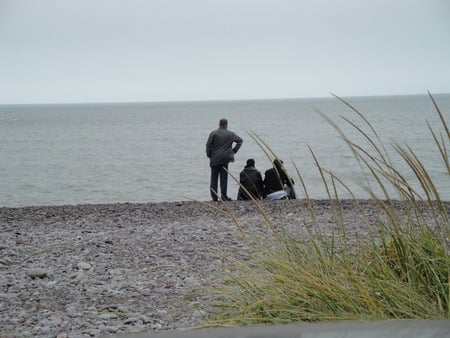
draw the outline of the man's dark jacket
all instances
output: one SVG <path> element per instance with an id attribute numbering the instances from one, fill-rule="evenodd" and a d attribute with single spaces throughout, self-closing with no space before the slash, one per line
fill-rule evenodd
<path id="1" fill-rule="evenodd" d="M 242 172 L 241 170 L 240 177 L 240 183 L 241 187 L 239 188 L 238 199 L 241 200 L 249 200 L 250 198 L 246 192 L 243 188 L 244 188 L 256 199 L 261 199 L 263 194 L 263 182 L 261 173 L 254 167 L 248 167 L 246 166 Z"/>
<path id="2" fill-rule="evenodd" d="M 284 190 L 284 186 L 285 184 L 291 188 L 293 184 L 293 180 L 288 178 L 288 177 L 284 170 L 280 168 L 276 169 L 272 168 L 265 172 L 264 185 L 264 197 L 271 193 L 278 191 Z"/>
<path id="3" fill-rule="evenodd" d="M 225 128 L 219 128 L 211 132 L 208 138 L 206 145 L 206 154 L 210 161 L 210 167 L 227 164 L 234 161 L 234 154 L 237 153 L 243 142 L 242 138 L 241 138 L 233 132 Z M 236 143 L 234 147 L 233 149 L 233 143 Z"/>

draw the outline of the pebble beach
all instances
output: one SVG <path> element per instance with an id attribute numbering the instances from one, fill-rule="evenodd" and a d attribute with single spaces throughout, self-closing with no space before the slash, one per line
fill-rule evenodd
<path id="1" fill-rule="evenodd" d="M 142 332 L 157 332 L 193 328 L 206 321 L 215 301 L 207 289 L 221 283 L 227 275 L 227 257 L 244 253 L 245 249 L 242 233 L 269 231 L 260 212 L 251 201 L 234 201 L 222 203 L 187 201 L 137 204 L 130 203 L 95 205 L 0 208 L 0 337 L 95 337 Z M 363 238 L 382 213 L 371 200 L 361 200 L 357 208 L 353 201 L 341 201 L 347 232 L 356 240 Z M 301 228 L 309 225 L 308 206 L 305 200 L 260 202 L 263 209 L 276 223 Z M 315 200 L 312 205 L 318 223 L 324 232 L 329 234 L 338 226 L 329 201 Z M 450 211 L 450 203 L 446 202 L 446 208 Z"/>

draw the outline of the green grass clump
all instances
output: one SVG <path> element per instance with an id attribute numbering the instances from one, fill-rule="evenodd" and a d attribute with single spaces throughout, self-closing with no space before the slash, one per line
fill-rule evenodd
<path id="1" fill-rule="evenodd" d="M 438 318 L 450 318 L 450 290 L 449 286 L 450 266 L 449 250 L 450 226 L 447 212 L 448 204 L 441 200 L 437 188 L 420 159 L 409 146 L 392 145 L 414 175 L 416 184 L 412 184 L 405 175 L 394 167 L 383 144 L 367 119 L 346 101 L 338 98 L 363 120 L 362 127 L 344 117 L 345 122 L 355 128 L 367 143 L 363 146 L 350 140 L 333 121 L 329 121 L 338 131 L 365 172 L 369 173 L 370 181 L 376 183 L 378 194 L 369 189 L 373 201 L 380 212 L 376 225 L 368 220 L 366 225 L 372 227 L 370 236 L 351 241 L 352 234 L 347 233 L 338 186 L 351 192 L 347 185 L 329 170 L 322 168 L 311 151 L 329 197 L 331 211 L 340 227 L 331 237 L 321 231 L 300 170 L 296 168 L 306 200 L 280 201 L 288 213 L 293 208 L 302 214 L 309 213 L 310 219 L 299 226 L 307 238 L 297 236 L 298 232 L 277 223 L 277 216 L 268 217 L 261 201 L 252 200 L 266 222 L 268 231 L 264 235 L 244 234 L 250 250 L 245 260 L 231 260 L 230 267 L 233 272 L 224 287 L 218 291 L 217 311 L 213 316 L 212 325 L 226 325 L 299 322 L 303 321 L 407 319 Z M 450 140 L 450 133 L 443 116 L 431 95 L 430 96 L 444 127 L 440 136 L 428 125 L 446 171 L 450 174 L 450 167 L 446 149 Z M 255 134 L 251 134 L 264 151 L 273 158 L 275 154 Z M 355 198 L 352 202 L 358 211 L 359 202 Z M 237 224 L 238 218 L 231 215 Z M 246 228 L 238 224 L 241 231 Z"/>

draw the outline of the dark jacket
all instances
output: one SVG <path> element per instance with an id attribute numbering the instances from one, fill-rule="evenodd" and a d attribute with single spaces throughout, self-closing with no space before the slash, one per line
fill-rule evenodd
<path id="1" fill-rule="evenodd" d="M 254 167 L 250 167 L 246 166 L 242 172 L 241 170 L 240 177 L 240 183 L 241 187 L 239 189 L 238 196 L 238 200 L 247 200 L 252 199 L 247 194 L 246 190 L 256 199 L 261 199 L 263 195 L 263 182 L 261 173 Z"/>
<path id="2" fill-rule="evenodd" d="M 206 154 L 209 159 L 210 157 L 210 167 L 226 164 L 234 161 L 234 154 L 237 153 L 243 142 L 243 140 L 233 132 L 228 130 L 224 128 L 219 128 L 211 132 L 208 138 L 206 145 Z M 233 143 L 235 143 L 234 149 L 233 147 Z"/>
<path id="3" fill-rule="evenodd" d="M 264 197 L 272 193 L 277 191 L 284 190 L 284 184 L 291 188 L 294 183 L 292 179 L 289 179 L 286 173 L 283 169 L 279 168 L 275 169 L 276 168 L 271 168 L 265 172 L 265 175 L 263 183 L 264 185 Z"/>

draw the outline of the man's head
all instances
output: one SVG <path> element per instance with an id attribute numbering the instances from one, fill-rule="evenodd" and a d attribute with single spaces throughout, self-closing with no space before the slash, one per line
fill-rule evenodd
<path id="1" fill-rule="evenodd" d="M 248 159 L 247 162 L 246 167 L 253 167 L 255 166 L 255 162 L 254 159 Z"/>
<path id="2" fill-rule="evenodd" d="M 228 123 L 227 119 L 223 118 L 221 119 L 220 119 L 219 123 L 219 127 L 222 128 L 227 129 L 228 125 Z"/>

